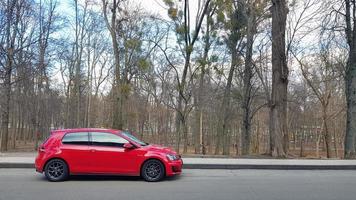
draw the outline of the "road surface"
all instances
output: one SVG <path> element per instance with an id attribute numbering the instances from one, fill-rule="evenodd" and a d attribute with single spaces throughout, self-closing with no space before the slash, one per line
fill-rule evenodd
<path id="1" fill-rule="evenodd" d="M 155 183 L 149 183 L 135 177 L 79 176 L 72 177 L 70 181 L 55 183 L 47 182 L 43 175 L 37 173 L 32 169 L 0 169 L 0 200 L 30 199 L 39 200 L 43 199 L 60 200 L 108 200 L 112 199 L 119 200 L 196 200 L 255 200 L 327 200 L 356 200 L 356 172 L 351 170 L 347 171 L 333 170 L 335 171 L 299 170 L 212 170 L 186 169 L 181 176 L 167 179 L 161 182 Z"/>

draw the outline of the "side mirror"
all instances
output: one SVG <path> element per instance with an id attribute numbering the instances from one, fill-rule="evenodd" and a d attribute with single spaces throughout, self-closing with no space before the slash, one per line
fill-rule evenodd
<path id="1" fill-rule="evenodd" d="M 123 147 L 126 149 L 132 149 L 136 147 L 130 143 L 125 143 Z"/>

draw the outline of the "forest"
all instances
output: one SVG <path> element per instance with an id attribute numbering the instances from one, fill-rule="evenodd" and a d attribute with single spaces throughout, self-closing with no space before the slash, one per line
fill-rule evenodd
<path id="1" fill-rule="evenodd" d="M 201 154 L 239 157 L 248 156 L 269 156 L 283 158 L 356 158 L 356 2 L 351 0 L 122 0 L 2 0 L 0 4 L 0 93 L 1 151 L 34 151 L 43 140 L 55 129 L 82 127 L 110 128 L 130 131 L 146 142 L 170 146 L 182 154 Z"/>

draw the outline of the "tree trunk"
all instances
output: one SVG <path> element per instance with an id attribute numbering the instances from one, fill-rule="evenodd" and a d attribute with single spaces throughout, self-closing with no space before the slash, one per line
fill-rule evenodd
<path id="1" fill-rule="evenodd" d="M 3 96 L 0 100 L 2 104 L 1 105 L 1 144 L 0 151 L 4 152 L 8 150 L 8 136 L 9 130 L 8 125 L 9 125 L 11 94 L 11 79 L 13 68 L 13 63 L 15 43 L 15 39 L 17 28 L 13 28 L 11 31 L 13 25 L 17 27 L 18 21 L 17 16 L 13 20 L 15 10 L 15 2 L 7 1 L 6 6 L 7 4 L 5 21 L 6 23 L 5 35 L 6 39 L 6 46 L 2 47 L 6 49 L 6 61 L 4 69 L 4 79 L 2 84 L 3 90 Z M 15 13 L 16 15 L 20 13 Z M 19 9 L 16 11 L 19 12 Z"/>
<path id="2" fill-rule="evenodd" d="M 293 150 L 296 150 L 296 131 L 298 130 L 294 130 L 293 133 L 293 142 L 294 146 L 293 144 Z"/>
<path id="3" fill-rule="evenodd" d="M 318 132 L 316 140 L 316 157 L 319 158 L 320 158 L 320 149 L 319 151 L 320 147 L 320 140 L 321 136 Z"/>
<path id="4" fill-rule="evenodd" d="M 178 109 L 176 111 L 175 128 L 176 128 L 175 133 L 175 146 L 176 144 L 175 150 L 176 150 L 178 154 L 180 150 L 181 133 L 181 122 L 183 117 L 180 111 L 179 111 L 181 108 L 181 104 L 178 104 Z"/>
<path id="5" fill-rule="evenodd" d="M 348 159 L 356 157 L 356 147 L 355 143 L 356 129 L 356 42 L 355 35 L 356 23 L 352 24 L 351 20 L 352 20 L 351 16 L 351 0 L 345 0 L 345 20 L 346 26 L 345 33 L 347 41 L 349 48 L 349 53 L 348 60 L 346 68 L 345 85 L 345 89 L 347 108 L 347 112 L 346 129 L 344 147 L 344 157 Z M 355 13 L 355 1 L 352 1 L 353 9 Z M 354 12 L 352 16 L 356 15 Z"/>
<path id="6" fill-rule="evenodd" d="M 274 108 L 272 104 L 272 100 L 268 102 L 269 114 L 269 122 L 268 126 L 269 134 L 269 149 L 268 147 L 267 151 L 268 149 L 267 154 L 272 155 L 273 149 L 275 145 L 274 136 L 275 129 L 273 120 L 273 112 L 274 112 L 273 110 Z"/>
<path id="7" fill-rule="evenodd" d="M 86 100 L 86 107 L 85 118 L 85 122 L 84 126 L 86 127 L 90 127 L 91 106 L 92 94 L 92 87 L 93 73 L 94 65 L 95 64 L 91 65 L 91 54 L 90 50 L 91 38 L 91 34 L 88 34 L 88 41 L 87 48 L 88 46 L 87 55 L 87 86 L 88 92 Z M 94 56 L 96 55 L 93 55 L 93 59 L 95 59 Z"/>
<path id="8" fill-rule="evenodd" d="M 186 144 L 187 146 L 187 142 L 186 133 L 184 133 L 188 130 L 185 128 L 187 126 L 185 116 L 186 118 L 185 108 L 187 104 L 184 93 L 185 89 L 187 73 L 188 73 L 188 69 L 190 64 L 190 51 L 191 50 L 187 49 L 188 52 L 186 54 L 185 63 L 182 76 L 180 83 L 179 85 L 178 83 L 178 100 L 177 104 L 178 104 L 176 116 L 176 134 L 177 142 L 176 149 L 179 153 L 179 148 L 181 136 L 183 136 L 184 142 L 183 141 L 184 146 L 183 149 L 184 153 L 185 153 L 187 149 Z M 184 104 L 183 106 L 183 102 L 184 100 Z"/>
<path id="9" fill-rule="evenodd" d="M 251 112 L 251 104 L 252 98 L 251 94 L 252 86 L 251 81 L 253 76 L 252 69 L 253 65 L 252 60 L 253 41 L 256 30 L 255 25 L 256 27 L 256 22 L 255 18 L 252 7 L 249 11 L 247 27 L 247 36 L 246 52 L 245 65 L 243 77 L 243 85 L 242 108 L 243 112 L 242 129 L 242 155 L 246 155 L 250 153 L 251 133 L 251 123 L 252 119 Z"/>
<path id="10" fill-rule="evenodd" d="M 204 84 L 205 68 L 205 64 L 201 66 L 201 72 L 199 82 L 199 87 L 197 92 L 198 92 L 196 105 L 197 107 L 195 113 L 195 129 L 194 133 L 195 149 L 195 153 L 202 153 L 203 146 L 203 140 L 202 142 L 203 134 L 202 120 L 203 114 L 203 92 Z M 207 56 L 206 54 L 206 58 L 204 55 L 206 61 Z"/>
<path id="11" fill-rule="evenodd" d="M 203 153 L 204 149 L 203 138 L 204 138 L 203 134 L 203 99 L 204 81 L 206 70 L 206 68 L 208 64 L 208 55 L 210 48 L 210 22 L 211 18 L 210 13 L 210 8 L 206 13 L 206 33 L 204 39 L 204 52 L 202 60 L 200 75 L 199 80 L 199 85 L 197 93 L 198 93 L 197 98 L 197 108 L 195 114 L 196 118 L 196 128 L 194 132 L 195 132 L 195 153 Z"/>
<path id="12" fill-rule="evenodd" d="M 118 45 L 117 30 L 118 26 L 117 21 L 117 13 L 119 9 L 119 0 L 114 0 L 112 4 L 109 9 L 112 13 L 111 14 L 111 19 L 109 23 L 109 17 L 107 16 L 108 6 L 108 1 L 103 0 L 103 12 L 105 21 L 111 37 L 114 56 L 114 74 L 113 95 L 114 96 L 113 117 L 112 127 L 116 129 L 122 129 L 124 124 L 123 119 L 123 103 L 124 101 L 121 93 L 123 89 L 121 86 L 122 82 L 120 74 L 121 73 L 120 60 L 119 43 Z"/>
<path id="13" fill-rule="evenodd" d="M 223 98 L 220 111 L 221 110 L 218 122 L 217 139 L 216 143 L 215 154 L 219 154 L 221 145 L 223 146 L 223 155 L 228 155 L 229 153 L 229 146 L 227 145 L 228 133 L 229 120 L 230 108 L 230 101 L 231 97 L 230 96 L 232 84 L 232 81 L 235 69 L 237 65 L 238 59 L 237 51 L 236 48 L 232 48 L 231 53 L 231 64 L 229 72 L 229 74 L 224 92 Z"/>
<path id="14" fill-rule="evenodd" d="M 336 125 L 334 121 L 333 125 L 334 129 L 333 130 L 334 143 L 334 147 L 335 157 L 338 158 L 339 157 L 338 150 L 337 138 L 336 129 Z"/>
<path id="15" fill-rule="evenodd" d="M 39 23 L 40 25 L 39 30 L 40 28 L 39 43 L 39 55 L 38 70 L 39 74 L 37 76 L 37 90 L 38 92 L 35 98 L 35 112 L 33 118 L 34 127 L 35 131 L 35 142 L 34 149 L 37 150 L 40 137 L 43 135 L 43 126 L 45 121 L 42 116 L 44 113 L 44 99 L 43 101 L 44 94 L 43 89 L 46 89 L 43 84 L 45 80 L 46 76 L 46 64 L 45 62 L 46 50 L 48 46 L 48 39 L 51 32 L 52 19 L 54 11 L 54 6 L 51 1 L 50 10 L 48 16 L 48 21 L 44 21 L 44 16 L 42 16 L 42 0 L 40 3 L 40 15 L 41 15 Z"/>
<path id="16" fill-rule="evenodd" d="M 326 148 L 327 158 L 331 158 L 331 154 L 332 150 L 331 146 L 332 140 L 331 136 L 329 132 L 327 121 L 327 117 L 326 108 L 327 110 L 326 106 L 323 106 L 323 114 L 322 118 L 323 122 L 323 133 L 324 139 L 326 146 Z"/>
<path id="17" fill-rule="evenodd" d="M 183 149 L 183 153 L 187 153 L 188 151 L 188 130 L 189 130 L 187 122 L 186 123 L 185 119 L 182 125 L 183 125 L 182 129 L 183 127 L 183 137 L 184 141 L 183 145 L 184 143 Z"/>
<path id="18" fill-rule="evenodd" d="M 301 131 L 300 146 L 300 157 L 304 157 L 304 140 L 305 130 L 303 130 Z"/>
<path id="19" fill-rule="evenodd" d="M 346 132 L 345 138 L 344 157 L 347 158 L 355 158 L 356 156 L 356 147 L 355 143 L 356 135 L 356 48 L 350 48 L 350 52 L 345 80 L 347 109 L 347 113 Z"/>
<path id="20" fill-rule="evenodd" d="M 199 98 L 199 94 L 198 94 L 196 98 L 194 99 L 195 101 L 196 108 L 194 112 L 195 117 L 194 118 L 195 122 L 194 125 L 193 134 L 194 150 L 195 154 L 199 154 L 201 153 L 200 149 L 200 145 L 201 141 L 200 142 L 201 126 L 201 122 L 200 124 L 202 112 L 200 108 L 200 103 L 198 99 Z M 200 88 L 199 87 L 197 93 L 201 93 L 200 92 Z"/>
<path id="21" fill-rule="evenodd" d="M 2 113 L 1 120 L 2 118 L 1 128 L 2 132 L 1 143 L 1 152 L 4 152 L 8 150 L 8 135 L 9 131 L 8 127 L 9 123 L 9 118 L 11 94 L 11 79 L 12 67 L 12 63 L 11 58 L 8 62 L 6 71 L 5 75 L 5 79 L 3 84 L 4 90 L 3 102 L 2 107 Z"/>
<path id="22" fill-rule="evenodd" d="M 196 18 L 196 23 L 195 28 L 192 35 L 191 34 L 190 25 L 191 21 L 190 20 L 190 16 L 189 1 L 185 0 L 184 3 L 183 19 L 184 27 L 184 38 L 185 48 L 184 52 L 185 56 L 185 62 L 183 70 L 182 76 L 178 84 L 178 98 L 177 103 L 178 105 L 176 111 L 176 132 L 178 141 L 179 144 L 180 137 L 183 134 L 184 143 L 183 152 L 187 152 L 188 139 L 188 135 L 187 116 L 188 115 L 187 110 L 187 106 L 189 101 L 185 95 L 186 85 L 186 81 L 188 70 L 190 67 L 190 60 L 194 45 L 198 37 L 204 17 L 210 4 L 210 0 L 205 1 L 202 6 L 202 10 L 198 10 Z M 177 148 L 179 151 L 179 145 L 178 143 Z"/>
<path id="23" fill-rule="evenodd" d="M 15 149 L 16 147 L 16 141 L 17 133 L 16 135 L 17 129 L 17 123 L 15 119 L 15 111 L 12 112 L 14 113 L 10 116 L 12 116 L 11 119 L 11 130 L 12 128 L 11 135 L 12 135 L 11 140 L 11 149 Z"/>
<path id="24" fill-rule="evenodd" d="M 271 8 L 272 16 L 272 94 L 271 117 L 270 121 L 271 125 L 270 133 L 272 137 L 270 138 L 272 139 L 271 144 L 272 156 L 277 157 L 286 157 L 288 153 L 289 143 L 288 133 L 287 126 L 287 98 L 288 76 L 288 69 L 286 61 L 285 42 L 286 16 L 287 18 L 288 9 L 285 0 L 272 0 L 273 4 Z"/>

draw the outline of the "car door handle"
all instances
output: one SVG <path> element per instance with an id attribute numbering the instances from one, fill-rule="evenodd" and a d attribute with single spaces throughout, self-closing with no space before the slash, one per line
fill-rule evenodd
<path id="1" fill-rule="evenodd" d="M 90 152 L 96 152 L 96 150 L 95 149 L 91 149 Z"/>

